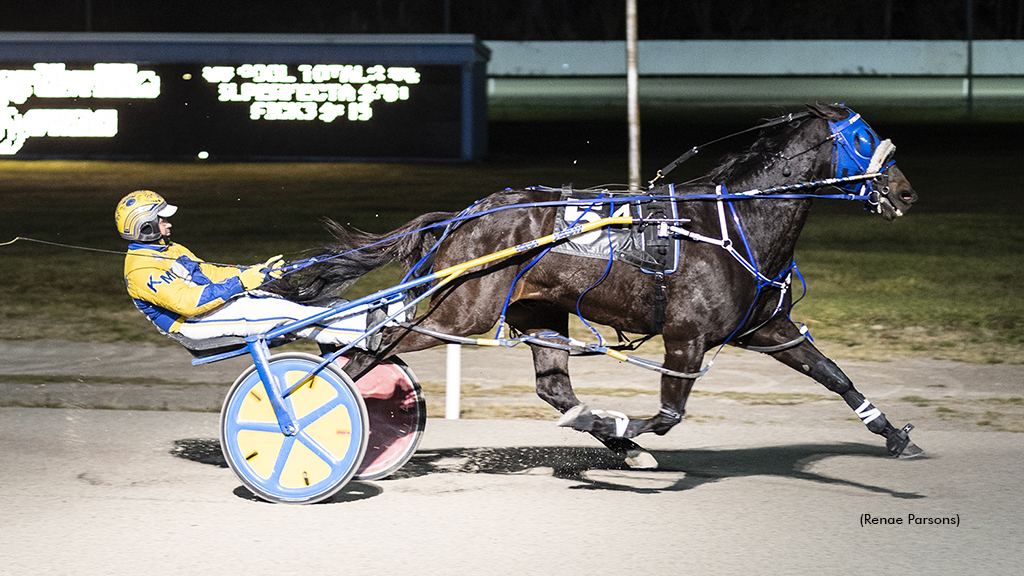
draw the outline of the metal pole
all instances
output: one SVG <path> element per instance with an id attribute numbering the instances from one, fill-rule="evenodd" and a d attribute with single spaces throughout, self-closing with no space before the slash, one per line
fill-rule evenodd
<path id="1" fill-rule="evenodd" d="M 966 11 L 966 29 L 967 51 L 967 65 L 965 82 L 965 86 L 967 110 L 967 116 L 969 120 L 973 118 L 973 109 L 974 105 L 973 98 L 973 15 L 973 0 L 967 0 Z"/>
<path id="2" fill-rule="evenodd" d="M 638 90 L 637 37 L 637 17 L 636 0 L 626 0 L 626 31 L 627 65 L 628 116 L 629 132 L 629 185 L 631 193 L 640 189 L 640 120 Z"/>

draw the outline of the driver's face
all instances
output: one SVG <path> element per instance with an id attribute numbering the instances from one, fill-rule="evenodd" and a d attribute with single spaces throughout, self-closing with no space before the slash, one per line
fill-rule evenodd
<path id="1" fill-rule="evenodd" d="M 162 236 L 170 236 L 171 232 L 172 224 L 167 218 L 159 217 L 159 231 Z"/>

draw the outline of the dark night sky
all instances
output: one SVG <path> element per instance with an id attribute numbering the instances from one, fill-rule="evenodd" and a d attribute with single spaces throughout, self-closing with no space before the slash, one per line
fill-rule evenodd
<path id="1" fill-rule="evenodd" d="M 135 0 L 0 0 L 0 31 L 65 31 L 142 32 L 349 33 L 472 33 L 485 40 L 608 40 L 624 38 L 625 0 L 355 0 L 328 2 L 321 0 L 165 0 L 158 3 L 142 3 Z M 1024 30 L 1024 0 L 753 0 L 716 0 L 664 1 L 642 0 L 638 2 L 640 39 L 964 39 L 967 35 L 967 6 L 972 4 L 974 39 L 1020 39 Z"/>

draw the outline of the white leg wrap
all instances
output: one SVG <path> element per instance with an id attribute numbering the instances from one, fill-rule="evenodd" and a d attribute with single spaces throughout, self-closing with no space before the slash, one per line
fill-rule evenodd
<path id="1" fill-rule="evenodd" d="M 616 436 L 622 437 L 626 431 L 629 423 L 629 417 L 623 413 L 618 411 L 598 410 L 591 410 L 591 413 L 595 416 L 600 418 L 607 417 L 615 418 L 616 432 Z"/>
<path id="2" fill-rule="evenodd" d="M 855 411 L 855 412 L 865 425 L 871 422 L 880 416 L 881 414 L 880 410 L 874 407 L 871 402 L 865 399 L 863 403 Z"/>

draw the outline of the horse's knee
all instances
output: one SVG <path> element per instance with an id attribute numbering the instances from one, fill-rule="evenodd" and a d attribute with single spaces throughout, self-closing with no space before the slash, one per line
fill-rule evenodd
<path id="1" fill-rule="evenodd" d="M 572 389 L 568 368 L 568 353 L 560 350 L 553 350 L 533 345 L 532 349 L 536 381 L 536 393 L 543 400 L 563 413 L 580 403 Z"/>
<path id="2" fill-rule="evenodd" d="M 563 413 L 580 403 L 573 390 L 567 370 L 559 366 L 550 366 L 538 369 L 536 373 L 536 394 L 544 401 Z"/>
<path id="3" fill-rule="evenodd" d="M 543 385 L 538 381 L 536 389 L 538 397 L 559 411 L 563 413 L 580 404 L 571 387 L 563 385 Z"/>
<path id="4" fill-rule="evenodd" d="M 826 358 L 823 358 L 811 366 L 804 364 L 800 367 L 813 379 L 837 394 L 843 395 L 853 388 L 853 383 L 839 368 L 835 363 Z"/>

